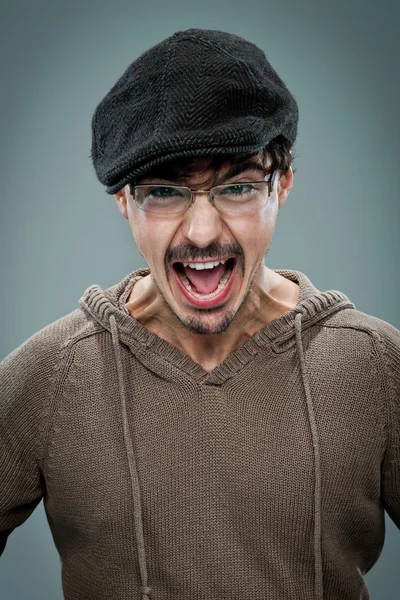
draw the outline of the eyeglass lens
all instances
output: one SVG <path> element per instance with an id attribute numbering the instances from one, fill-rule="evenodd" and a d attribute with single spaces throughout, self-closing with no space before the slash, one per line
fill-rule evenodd
<path id="1" fill-rule="evenodd" d="M 270 181 L 262 182 L 240 182 L 235 184 L 214 186 L 210 189 L 209 196 L 217 209 L 222 212 L 251 212 L 260 208 L 268 202 Z M 143 210 L 149 212 L 176 214 L 187 211 L 192 201 L 192 191 L 186 186 L 136 185 L 135 190 L 135 200 L 138 207 Z"/>

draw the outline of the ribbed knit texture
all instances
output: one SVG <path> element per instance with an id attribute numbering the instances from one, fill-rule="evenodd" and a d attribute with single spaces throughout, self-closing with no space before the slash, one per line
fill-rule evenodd
<path id="1" fill-rule="evenodd" d="M 124 304 L 137 277 L 148 273 L 143 270 L 133 273 L 108 291 L 92 285 L 84 294 L 80 308 L 37 333 L 0 364 L 0 549 L 5 545 L 8 534 L 29 516 L 42 497 L 54 539 L 62 560 L 63 589 L 66 600 L 365 600 L 370 598 L 363 576 L 378 559 L 384 540 L 384 508 L 400 527 L 400 332 L 386 322 L 358 311 L 345 295 L 337 291 L 319 292 L 302 272 L 277 270 L 280 274 L 299 283 L 300 293 L 296 307 L 269 323 L 209 374 L 184 354 L 144 328 L 125 311 Z"/>

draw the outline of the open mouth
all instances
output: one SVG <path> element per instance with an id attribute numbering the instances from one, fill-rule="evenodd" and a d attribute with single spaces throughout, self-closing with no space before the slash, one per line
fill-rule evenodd
<path id="1" fill-rule="evenodd" d="M 194 262 L 182 263 L 178 262 L 173 264 L 173 268 L 184 291 L 185 295 L 203 301 L 210 300 L 218 297 L 218 301 L 220 301 L 220 297 L 227 286 L 236 264 L 236 259 L 232 257 L 224 260 L 218 260 L 206 262 Z"/>

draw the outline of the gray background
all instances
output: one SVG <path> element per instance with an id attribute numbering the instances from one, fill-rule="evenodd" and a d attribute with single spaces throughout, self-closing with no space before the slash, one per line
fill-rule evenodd
<path id="1" fill-rule="evenodd" d="M 337 289 L 347 294 L 359 310 L 379 317 L 400 328 L 398 271 L 399 265 L 399 59 L 398 25 L 400 14 L 399 2 L 384 0 L 379 3 L 355 1 L 256 0 L 235 4 L 233 0 L 153 0 L 141 4 L 124 0 L 14 1 L 1 6 L 0 25 L 1 66 L 0 109 L 1 124 L 0 147 L 1 198 L 0 227 L 1 285 L 0 310 L 2 315 L 0 357 L 4 356 L 36 331 L 75 308 L 84 290 L 95 282 L 107 288 L 143 263 L 133 243 L 127 222 L 120 217 L 115 203 L 96 181 L 90 160 L 90 119 L 96 106 L 130 62 L 146 49 L 177 30 L 192 27 L 220 29 L 241 35 L 261 46 L 300 104 L 300 121 L 294 189 L 280 213 L 267 264 L 273 268 L 294 268 L 307 274 L 318 289 Z M 12 534 L 0 563 L 0 596 L 2 600 L 61 600 L 60 564 L 40 504 L 30 519 Z M 388 518 L 385 548 L 379 562 L 366 577 L 373 600 L 399 599 L 399 532 Z"/>

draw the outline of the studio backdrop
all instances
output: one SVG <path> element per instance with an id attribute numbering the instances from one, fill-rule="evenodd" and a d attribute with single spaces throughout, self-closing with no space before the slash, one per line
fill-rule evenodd
<path id="1" fill-rule="evenodd" d="M 1 201 L 0 205 L 1 307 L 0 359 L 38 330 L 76 308 L 85 289 L 95 282 L 105 288 L 117 283 L 124 275 L 144 265 L 133 241 L 128 223 L 122 219 L 112 196 L 107 195 L 96 179 L 90 159 L 91 134 L 90 125 L 93 110 L 128 65 L 144 51 L 176 31 L 193 27 L 217 29 L 240 35 L 261 47 L 298 102 L 300 114 L 293 190 L 279 214 L 276 230 L 266 261 L 270 268 L 302 270 L 320 290 L 339 290 L 346 294 L 359 310 L 377 316 L 400 329 L 399 236 L 400 215 L 399 172 L 399 35 L 400 4 L 394 0 L 370 1 L 269 0 L 235 3 L 229 0 L 153 0 L 149 2 L 97 0 L 17 0 L 1 3 L 0 35 L 1 61 L 0 107 L 1 131 L 0 141 Z M 0 562 L 0 595 L 2 600 L 62 600 L 61 568 L 41 503 L 28 520 L 12 533 Z M 400 534 L 388 517 L 385 547 L 380 560 L 366 576 L 372 600 L 398 600 L 400 585 L 399 558 Z"/>

